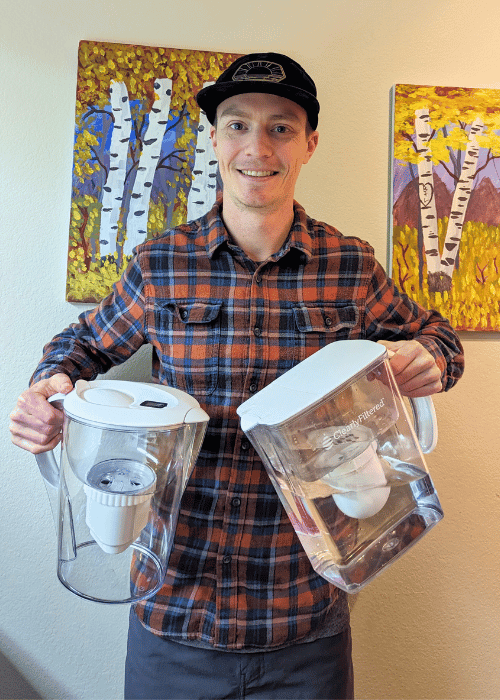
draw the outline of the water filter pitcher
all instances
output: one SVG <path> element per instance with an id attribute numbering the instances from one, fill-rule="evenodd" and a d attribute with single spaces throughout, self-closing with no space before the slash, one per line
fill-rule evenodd
<path id="1" fill-rule="evenodd" d="M 50 499 L 58 536 L 58 554 L 57 575 L 65 587 L 82 598 L 104 603 L 133 603 L 152 596 L 163 584 L 176 526 L 181 497 L 196 460 L 209 418 L 195 399 L 178 390 L 158 385 L 112 380 L 80 381 L 69 394 L 52 396 L 50 401 L 64 409 L 63 436 L 60 465 L 51 451 L 36 456 Z"/>
<path id="2" fill-rule="evenodd" d="M 349 340 L 332 343 L 298 364 L 237 408 L 242 428 L 259 454 L 314 569 L 329 581 L 347 592 L 354 594 L 399 558 L 443 517 L 443 512 L 423 455 L 435 448 L 437 429 L 432 400 L 428 397 L 409 400 L 410 413 L 399 391 L 390 367 L 388 353 L 383 345 L 364 340 Z"/>

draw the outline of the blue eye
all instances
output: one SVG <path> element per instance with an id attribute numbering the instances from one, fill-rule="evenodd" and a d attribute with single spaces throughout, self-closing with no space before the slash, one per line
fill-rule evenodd
<path id="1" fill-rule="evenodd" d="M 234 130 L 242 130 L 243 128 L 243 124 L 237 122 L 235 123 L 230 124 L 230 128 Z"/>

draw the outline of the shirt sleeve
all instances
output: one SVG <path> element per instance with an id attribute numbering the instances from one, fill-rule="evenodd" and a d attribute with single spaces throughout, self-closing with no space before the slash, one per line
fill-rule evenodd
<path id="1" fill-rule="evenodd" d="M 417 340 L 432 354 L 441 372 L 442 391 L 446 391 L 453 387 L 464 372 L 464 359 L 463 348 L 458 335 L 446 319 L 435 310 L 427 310 L 399 291 L 391 279 L 387 277 L 381 265 L 376 260 L 367 297 L 366 314 L 366 337 L 374 341 L 381 340 L 397 341 L 402 340 Z"/>
<path id="2" fill-rule="evenodd" d="M 115 365 L 122 363 L 131 356 L 146 342 L 144 328 L 144 287 L 139 262 L 134 258 L 120 280 L 114 285 L 112 293 L 101 302 L 95 309 L 83 313 L 79 316 L 78 323 L 73 324 L 57 335 L 44 347 L 43 356 L 30 381 L 30 385 L 60 372 L 67 374 L 73 382 L 80 378 L 90 380 L 105 372 Z"/>

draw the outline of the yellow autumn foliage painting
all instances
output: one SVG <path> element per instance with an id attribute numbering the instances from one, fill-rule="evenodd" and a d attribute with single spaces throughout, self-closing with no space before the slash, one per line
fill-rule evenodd
<path id="1" fill-rule="evenodd" d="M 440 311 L 457 330 L 480 331 L 500 331 L 500 90 L 477 88 L 461 88 L 398 84 L 393 91 L 394 116 L 391 274 L 398 286 L 417 302 Z"/>
<path id="2" fill-rule="evenodd" d="M 75 120 L 75 129 L 67 281 L 67 300 L 75 302 L 98 302 L 108 294 L 129 262 L 135 246 L 207 211 L 214 202 L 220 187 L 216 161 L 208 138 L 209 124 L 197 105 L 195 96 L 203 86 L 213 81 L 237 58 L 237 54 L 100 42 L 83 41 L 79 44 Z"/>

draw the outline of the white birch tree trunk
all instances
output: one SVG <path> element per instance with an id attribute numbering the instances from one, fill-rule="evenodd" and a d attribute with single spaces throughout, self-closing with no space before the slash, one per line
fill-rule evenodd
<path id="1" fill-rule="evenodd" d="M 197 139 L 191 185 L 187 201 L 187 220 L 191 221 L 207 213 L 215 202 L 217 187 L 216 181 L 217 175 L 217 161 L 210 138 L 210 124 L 204 112 L 200 111 Z M 203 88 L 214 83 L 212 81 L 204 83 Z"/>
<path id="2" fill-rule="evenodd" d="M 480 147 L 477 139 L 484 131 L 485 125 L 481 118 L 477 117 L 471 126 L 469 137 L 465 151 L 465 156 L 460 175 L 453 197 L 441 262 L 441 273 L 449 277 L 450 281 L 447 288 L 451 287 L 451 279 L 459 250 L 465 215 L 473 188 L 473 183 L 476 173 Z"/>
<path id="3" fill-rule="evenodd" d="M 152 186 L 161 151 L 162 143 L 168 119 L 172 90 L 172 80 L 167 78 L 155 79 L 154 87 L 156 98 L 149 116 L 149 121 L 144 138 L 142 151 L 140 157 L 136 176 L 131 197 L 126 227 L 126 237 L 123 248 L 123 254 L 127 256 L 132 254 L 132 249 L 146 238 L 149 208 Z"/>
<path id="4" fill-rule="evenodd" d="M 431 133 L 429 110 L 425 108 L 415 111 L 415 127 L 417 151 L 421 157 L 418 163 L 419 188 L 418 186 L 422 233 L 428 274 L 439 273 L 441 262 L 439 250 L 438 225 L 434 187 L 432 160 L 432 156 L 429 144 Z"/>
<path id="5" fill-rule="evenodd" d="M 100 258 L 115 254 L 117 249 L 116 244 L 118 228 L 118 224 L 123 196 L 126 173 L 127 157 L 132 125 L 128 92 L 124 82 L 112 81 L 110 85 L 110 100 L 112 112 L 114 118 L 113 123 L 110 147 L 110 163 L 108 175 L 103 188 L 103 192 L 100 225 Z"/>

